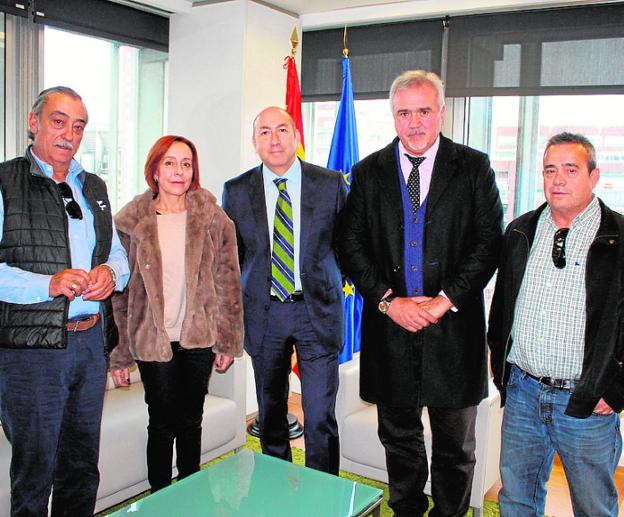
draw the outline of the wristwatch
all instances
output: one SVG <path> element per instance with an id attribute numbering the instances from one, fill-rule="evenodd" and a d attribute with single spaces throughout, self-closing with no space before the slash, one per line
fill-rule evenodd
<path id="1" fill-rule="evenodd" d="M 392 302 L 396 297 L 396 295 L 391 293 L 384 298 L 379 302 L 378 307 L 379 311 L 383 314 L 387 314 L 388 311 Z"/>

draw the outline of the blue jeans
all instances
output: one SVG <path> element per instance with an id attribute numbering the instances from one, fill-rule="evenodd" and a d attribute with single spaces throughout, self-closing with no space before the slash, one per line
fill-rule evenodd
<path id="1" fill-rule="evenodd" d="M 618 497 L 613 478 L 622 449 L 622 442 L 619 426 L 619 414 L 602 415 L 594 414 L 585 419 L 572 417 L 564 414 L 571 391 L 547 387 L 524 373 L 513 365 L 507 387 L 507 396 L 502 430 L 501 471 L 503 486 L 499 494 L 500 509 L 502 517 L 525 517 L 540 516 L 544 514 L 547 481 L 551 471 L 555 451 L 559 455 L 569 484 L 574 515 L 593 517 L 618 515 Z"/>
<path id="2" fill-rule="evenodd" d="M 68 332 L 67 349 L 0 349 L 0 418 L 7 437 L 12 446 L 12 457 L 10 470 L 11 486 L 11 517 L 40 517 L 48 514 L 48 500 L 52 489 L 52 516 L 85 517 L 93 514 L 99 480 L 98 464 L 100 427 L 107 366 L 106 362 L 101 324 L 83 332 Z"/>

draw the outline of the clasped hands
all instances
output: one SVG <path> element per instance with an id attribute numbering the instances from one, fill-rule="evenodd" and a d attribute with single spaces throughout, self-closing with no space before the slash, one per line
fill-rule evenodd
<path id="1" fill-rule="evenodd" d="M 100 301 L 104 300 L 110 296 L 115 286 L 113 279 L 113 275 L 109 267 L 104 265 L 98 265 L 89 272 L 79 269 L 66 269 L 53 275 L 49 287 L 49 294 L 52 298 L 62 295 L 67 297 L 71 302 L 77 297 L 82 296 L 83 300 Z"/>
<path id="2" fill-rule="evenodd" d="M 437 323 L 442 316 L 452 307 L 452 303 L 447 297 L 440 295 L 433 297 L 422 296 L 414 297 L 398 297 L 393 300 L 387 314 L 396 324 L 411 332 L 417 332 L 430 325 Z"/>

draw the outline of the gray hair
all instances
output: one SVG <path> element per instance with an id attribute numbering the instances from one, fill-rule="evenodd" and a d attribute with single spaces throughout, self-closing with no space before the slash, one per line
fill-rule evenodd
<path id="1" fill-rule="evenodd" d="M 395 78 L 391 86 L 389 96 L 391 110 L 393 111 L 393 99 L 397 92 L 414 87 L 418 87 L 426 84 L 435 88 L 437 92 L 439 108 L 443 108 L 445 101 L 444 84 L 438 75 L 432 72 L 428 72 L 424 70 L 410 70 L 404 72 Z"/>
<path id="2" fill-rule="evenodd" d="M 595 148 L 588 138 L 583 135 L 569 132 L 563 132 L 552 136 L 547 142 L 544 152 L 544 156 L 549 148 L 556 145 L 571 144 L 579 144 L 585 149 L 588 156 L 588 160 L 587 163 L 589 172 L 593 171 L 597 166 L 596 153 Z"/>
<path id="3" fill-rule="evenodd" d="M 54 87 L 48 88 L 40 92 L 31 109 L 31 112 L 35 114 L 38 121 L 41 121 L 41 113 L 50 96 L 56 94 L 62 94 L 67 95 L 77 100 L 82 101 L 82 98 L 76 91 L 69 87 L 63 86 L 56 86 Z M 28 139 L 34 140 L 35 134 L 28 128 Z"/>

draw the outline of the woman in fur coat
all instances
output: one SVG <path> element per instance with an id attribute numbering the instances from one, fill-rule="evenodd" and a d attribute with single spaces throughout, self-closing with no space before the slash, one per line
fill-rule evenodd
<path id="1" fill-rule="evenodd" d="M 159 139 L 149 152 L 145 167 L 145 176 L 149 189 L 126 205 L 115 217 L 117 231 L 129 257 L 131 278 L 126 289 L 113 300 L 115 320 L 119 329 L 119 344 L 110 355 L 110 369 L 116 386 L 129 386 L 129 369 L 136 361 L 143 381 L 149 416 L 147 451 L 148 478 L 152 492 L 171 484 L 173 444 L 176 444 L 178 480 L 199 470 L 203 406 L 212 367 L 219 373 L 226 372 L 235 357 L 242 355 L 243 319 L 238 258 L 234 224 L 217 204 L 214 195 L 199 186 L 198 156 L 195 146 L 184 137 L 166 136 Z"/>

